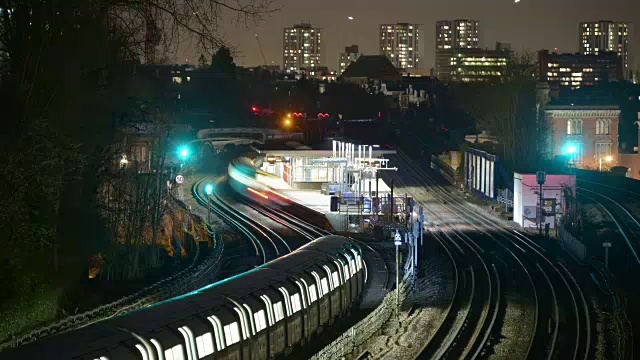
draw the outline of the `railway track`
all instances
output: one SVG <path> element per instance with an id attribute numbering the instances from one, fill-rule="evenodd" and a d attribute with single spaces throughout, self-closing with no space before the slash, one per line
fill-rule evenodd
<path id="1" fill-rule="evenodd" d="M 204 177 L 192 185 L 192 194 L 203 207 L 211 206 L 210 210 L 230 226 L 243 235 L 248 241 L 249 246 L 240 246 L 242 251 L 231 251 L 227 253 L 235 253 L 242 252 L 255 254 L 255 266 L 263 264 L 288 253 L 305 242 L 296 241 L 295 245 L 290 244 L 282 235 L 265 225 L 249 214 L 234 207 L 229 200 L 239 203 L 266 218 L 290 230 L 306 240 L 312 240 L 329 233 L 275 207 L 259 205 L 240 197 L 227 189 L 223 177 Z M 214 184 L 214 190 L 208 200 L 203 187 L 208 183 Z"/>
<path id="2" fill-rule="evenodd" d="M 457 334 L 465 330 L 448 313 L 435 335 L 427 344 L 420 358 L 475 358 L 492 351 L 492 347 L 499 342 L 500 329 L 497 324 L 502 323 L 507 315 L 505 299 L 507 294 L 516 295 L 526 288 L 529 307 L 533 309 L 531 326 L 521 331 L 528 331 L 528 342 L 519 344 L 520 352 L 511 353 L 513 358 L 537 359 L 542 358 L 587 359 L 592 351 L 590 312 L 580 286 L 564 266 L 553 261 L 545 250 L 524 234 L 497 223 L 497 219 L 486 214 L 481 209 L 467 203 L 436 182 L 429 173 L 420 168 L 405 154 L 398 149 L 397 159 L 418 183 L 407 188 L 414 199 L 425 198 L 424 206 L 432 220 L 433 233 L 441 244 L 447 244 L 449 251 L 459 253 L 456 257 L 458 278 L 463 277 L 460 264 L 470 264 L 471 268 L 482 269 L 478 264 L 485 263 L 487 271 L 477 271 L 475 281 L 484 278 L 485 284 L 492 284 L 490 289 L 479 291 L 475 287 L 461 286 L 464 282 L 458 281 L 456 292 L 451 305 L 462 309 L 468 308 L 471 314 L 466 320 L 467 328 L 472 327 L 476 330 L 465 337 L 466 341 L 455 341 Z M 502 263 L 502 278 L 508 278 L 510 273 L 514 274 L 511 282 L 502 287 L 495 263 Z M 473 315 L 473 307 L 481 306 L 485 315 Z M 461 255 L 477 254 L 475 261 Z M 470 296 L 483 299 L 475 302 L 469 301 Z M 404 185 L 397 175 L 395 180 Z M 467 233 L 474 234 L 472 239 Z M 449 356 L 455 354 L 464 356 Z"/>
<path id="3" fill-rule="evenodd" d="M 577 186 L 577 193 L 578 197 L 582 197 L 590 200 L 601 207 L 613 221 L 623 237 L 637 264 L 640 265 L 640 223 L 634 215 L 630 211 L 611 196 L 587 188 L 583 186 Z M 626 199 L 636 202 L 640 202 L 629 195 Z M 626 195 L 631 192 L 621 189 Z"/>
<path id="4" fill-rule="evenodd" d="M 614 320 L 616 329 L 622 334 L 619 338 L 617 344 L 621 354 L 620 359 L 633 359 L 635 345 L 640 337 L 637 331 L 632 330 L 640 317 L 640 312 L 634 306 L 627 306 L 627 302 L 633 303 L 638 301 L 637 289 L 635 285 L 635 274 L 640 263 L 640 224 L 636 216 L 632 212 L 633 208 L 640 205 L 640 194 L 623 188 L 610 186 L 602 183 L 577 179 L 577 195 L 579 199 L 590 201 L 604 212 L 611 220 L 618 230 L 619 236 L 623 239 L 629 251 L 619 250 L 612 254 L 613 261 L 609 269 L 600 268 L 600 275 L 609 281 L 618 278 L 617 282 L 621 289 L 610 294 L 613 301 L 615 312 L 622 315 Z M 614 250 L 625 247 L 614 243 Z M 607 239 L 612 242 L 620 238 Z"/>
<path id="5" fill-rule="evenodd" d="M 460 358 L 477 358 L 480 354 L 489 337 L 490 331 L 497 319 L 500 307 L 501 295 L 501 288 L 500 279 L 494 265 L 490 263 L 483 249 L 478 246 L 471 238 L 454 226 L 446 226 L 446 218 L 455 217 L 454 213 L 448 207 L 440 207 L 437 211 L 431 206 L 425 208 L 429 215 L 437 224 L 431 233 L 449 256 L 454 268 L 454 294 L 451 302 L 434 334 L 422 347 L 418 358 L 423 359 Z M 400 186 L 405 185 L 402 180 L 398 177 L 394 179 Z"/>

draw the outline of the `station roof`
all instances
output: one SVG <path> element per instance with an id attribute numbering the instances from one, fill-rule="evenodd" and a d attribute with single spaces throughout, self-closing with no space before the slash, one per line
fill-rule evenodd
<path id="1" fill-rule="evenodd" d="M 333 155 L 332 142 L 330 141 L 317 145 L 312 148 L 296 142 L 288 141 L 290 142 L 271 142 L 263 144 L 259 144 L 254 146 L 261 153 L 266 155 L 283 156 L 308 157 L 329 157 Z M 369 144 L 367 145 L 367 157 L 368 155 L 368 146 L 372 145 L 373 147 L 372 153 L 373 157 L 380 157 L 384 155 L 396 154 L 395 150 L 382 145 Z M 358 144 L 356 144 L 356 154 Z"/>

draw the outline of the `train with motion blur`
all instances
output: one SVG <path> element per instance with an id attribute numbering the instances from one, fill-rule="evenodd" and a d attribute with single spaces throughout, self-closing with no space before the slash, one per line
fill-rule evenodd
<path id="1" fill-rule="evenodd" d="M 278 205 L 282 206 L 290 204 L 287 197 L 274 189 L 276 185 L 281 179 L 275 175 L 266 172 L 256 168 L 252 160 L 246 157 L 239 157 L 230 162 L 228 168 L 228 176 L 227 183 L 237 193 L 261 204 Z"/>
<path id="2" fill-rule="evenodd" d="M 305 245 L 294 252 L 240 275 L 215 283 L 179 297 L 61 334 L 0 354 L 0 359 L 152 360 L 188 360 L 211 359 L 238 360 L 264 360 L 289 355 L 339 319 L 347 315 L 360 298 L 367 279 L 367 271 L 360 246 L 348 237 L 330 235 L 318 239 Z"/>

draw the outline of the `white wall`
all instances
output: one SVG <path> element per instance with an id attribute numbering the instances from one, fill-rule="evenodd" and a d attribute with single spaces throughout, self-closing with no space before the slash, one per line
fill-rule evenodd
<path id="1" fill-rule="evenodd" d="M 537 183 L 535 173 L 527 174 L 514 173 L 514 199 L 513 218 L 515 222 L 524 227 L 535 227 L 536 210 L 539 205 L 539 186 Z M 556 213 L 561 215 L 564 202 L 563 187 L 569 187 L 575 195 L 576 185 L 575 175 L 565 174 L 547 174 L 545 183 L 543 186 L 543 197 L 546 199 L 556 199 Z M 545 222 L 550 224 L 550 228 L 554 228 L 555 222 L 553 217 L 547 217 Z M 528 208 L 534 210 L 529 217 L 534 219 L 525 219 L 525 210 Z"/>

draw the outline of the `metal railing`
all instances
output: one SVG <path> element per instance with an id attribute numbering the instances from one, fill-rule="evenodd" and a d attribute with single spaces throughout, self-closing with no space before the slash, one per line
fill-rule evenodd
<path id="1" fill-rule="evenodd" d="M 509 189 L 508 188 L 506 189 L 498 189 L 497 192 L 498 193 L 496 199 L 497 202 L 502 203 L 506 205 L 506 207 L 513 207 L 514 196 L 513 192 Z"/>

